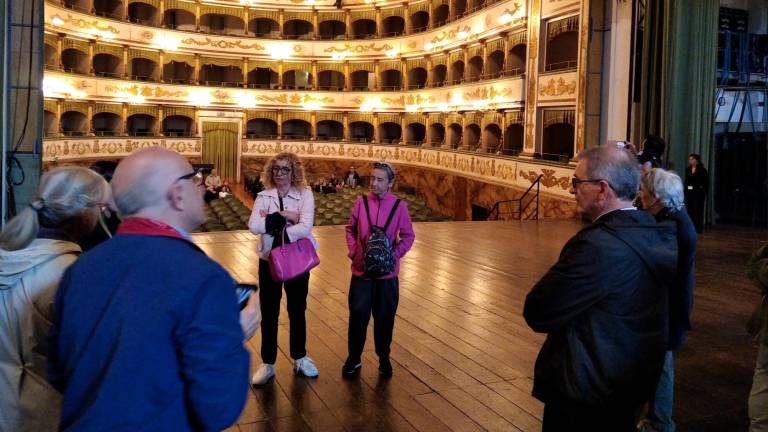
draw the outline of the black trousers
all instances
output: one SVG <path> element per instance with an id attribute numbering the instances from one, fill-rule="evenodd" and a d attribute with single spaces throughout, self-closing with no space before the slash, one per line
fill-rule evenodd
<path id="1" fill-rule="evenodd" d="M 542 432 L 562 432 L 579 431 L 602 432 L 636 432 L 637 415 L 642 406 L 615 406 L 608 408 L 599 408 L 567 403 L 555 403 L 547 402 L 544 409 Z"/>
<path id="2" fill-rule="evenodd" d="M 351 280 L 348 300 L 350 312 L 348 335 L 348 348 L 350 357 L 356 359 L 361 356 L 364 348 L 369 320 L 372 314 L 374 321 L 374 339 L 376 352 L 379 357 L 388 357 L 393 333 L 394 323 L 399 297 L 399 281 L 397 277 L 389 279 L 369 280 L 353 276 Z"/>
<path id="3" fill-rule="evenodd" d="M 259 297 L 262 316 L 261 329 L 262 338 L 261 355 L 263 363 L 274 364 L 277 357 L 278 322 L 283 284 L 285 288 L 290 325 L 289 337 L 290 343 L 290 354 L 293 359 L 299 359 L 306 356 L 306 323 L 305 314 L 308 291 L 309 272 L 283 283 L 274 281 L 271 276 L 269 261 L 259 260 Z"/>
<path id="4" fill-rule="evenodd" d="M 703 230 L 704 222 L 706 198 L 706 193 L 703 189 L 685 190 L 685 203 L 686 209 L 693 223 L 697 233 L 701 234 Z"/>

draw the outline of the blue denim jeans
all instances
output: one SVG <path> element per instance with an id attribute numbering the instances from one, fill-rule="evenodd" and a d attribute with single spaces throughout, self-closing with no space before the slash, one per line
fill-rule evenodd
<path id="1" fill-rule="evenodd" d="M 649 402 L 647 417 L 647 421 L 653 429 L 652 430 L 658 432 L 675 432 L 676 428 L 675 424 L 672 418 L 674 386 L 674 372 L 673 351 L 667 351 L 665 357 L 663 368 L 654 396 Z"/>

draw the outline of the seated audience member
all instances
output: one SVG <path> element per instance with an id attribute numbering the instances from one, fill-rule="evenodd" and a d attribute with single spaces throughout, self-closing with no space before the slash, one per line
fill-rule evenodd
<path id="1" fill-rule="evenodd" d="M 260 321 L 258 301 L 253 295 L 243 311 L 239 312 L 234 281 L 222 267 L 210 259 L 191 241 L 188 232 L 198 226 L 205 218 L 201 178 L 184 158 L 174 152 L 156 147 L 132 153 L 119 164 L 112 181 L 115 202 L 124 219 L 116 236 L 83 256 L 64 275 L 55 300 L 55 321 L 50 336 L 49 378 L 53 386 L 64 393 L 60 429 L 65 430 L 223 430 L 237 420 L 244 405 L 248 389 L 249 357 L 243 341 L 253 335 Z"/>
<path id="2" fill-rule="evenodd" d="M 314 186 L 313 190 L 316 192 L 320 193 L 324 193 L 326 191 L 324 190 L 327 185 L 325 178 L 321 177 L 318 181 Z"/>
<path id="3" fill-rule="evenodd" d="M 761 299 L 748 325 L 748 330 L 757 345 L 756 363 L 751 390 L 748 401 L 748 413 L 750 421 L 750 432 L 763 432 L 768 431 L 768 243 L 756 250 L 747 263 L 747 277 L 760 289 Z"/>
<path id="4" fill-rule="evenodd" d="M 61 405 L 61 395 L 46 382 L 46 361 L 49 354 L 46 338 L 54 318 L 52 311 L 53 299 L 62 275 L 82 252 L 76 241 L 93 230 L 98 220 L 100 205 L 109 199 L 110 190 L 106 181 L 95 172 L 79 167 L 63 167 L 54 169 L 43 175 L 34 201 L 11 220 L 0 234 L 0 306 L 3 312 L 0 321 L 0 387 L 2 391 L 0 398 L 0 431 L 57 431 Z"/>
<path id="5" fill-rule="evenodd" d="M 354 166 L 350 166 L 349 171 L 345 174 L 344 181 L 347 187 L 351 188 L 355 188 L 362 185 L 361 183 L 361 179 L 359 175 L 356 171 Z"/>
<path id="6" fill-rule="evenodd" d="M 639 196 L 645 211 L 653 215 L 657 222 L 672 222 L 676 225 L 677 261 L 677 270 L 669 290 L 669 328 L 667 349 L 662 374 L 653 397 L 650 402 L 647 414 L 641 423 L 640 431 L 651 432 L 673 432 L 676 428 L 672 417 L 674 382 L 673 350 L 679 349 L 684 341 L 687 333 L 691 328 L 690 319 L 693 303 L 695 254 L 697 237 L 693 223 L 684 208 L 684 196 L 682 179 L 675 174 L 659 168 L 654 168 L 642 176 Z"/>
<path id="7" fill-rule="evenodd" d="M 218 198 L 218 193 L 220 192 L 222 185 L 222 180 L 218 173 L 216 169 L 212 169 L 210 174 L 205 178 L 205 186 L 206 190 L 205 195 L 205 201 L 209 202 L 214 199 Z"/>
<path id="8" fill-rule="evenodd" d="M 230 186 L 227 180 L 224 180 L 218 194 L 219 198 L 224 198 L 227 196 L 232 195 L 232 191 Z"/>
<path id="9" fill-rule="evenodd" d="M 593 222 L 566 243 L 556 264 L 543 276 L 526 297 L 523 316 L 534 331 L 548 334 L 537 359 L 534 373 L 533 396 L 544 402 L 543 431 L 598 431 L 613 432 L 636 431 L 636 411 L 653 395 L 660 375 L 667 347 L 667 293 L 675 275 L 677 250 L 673 226 L 655 223 L 654 217 L 631 206 L 639 188 L 640 172 L 633 153 L 606 145 L 582 151 L 572 180 L 571 193 L 575 195 L 578 212 Z"/>
<path id="10" fill-rule="evenodd" d="M 328 182 L 331 186 L 335 188 L 337 184 L 341 181 L 337 176 L 335 172 L 332 172 Z"/>

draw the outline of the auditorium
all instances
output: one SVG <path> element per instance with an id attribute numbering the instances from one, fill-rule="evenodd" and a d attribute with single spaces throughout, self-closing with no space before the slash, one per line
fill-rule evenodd
<path id="1" fill-rule="evenodd" d="M 0 336 L 0 431 L 91 430 L 361 431 L 768 431 L 768 2 L 756 0 L 4 0 L 0 9 L 2 33 L 0 299 L 5 317 Z"/>

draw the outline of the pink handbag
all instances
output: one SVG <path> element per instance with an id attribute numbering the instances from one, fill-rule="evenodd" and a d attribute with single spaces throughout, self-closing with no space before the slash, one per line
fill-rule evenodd
<path id="1" fill-rule="evenodd" d="M 284 244 L 271 250 L 269 257 L 270 268 L 273 281 L 285 282 L 311 270 L 313 268 L 319 265 L 320 261 L 313 244 L 309 238 L 301 238 L 292 243 Z M 284 227 L 281 232 L 281 236 L 285 242 L 287 235 Z"/>

